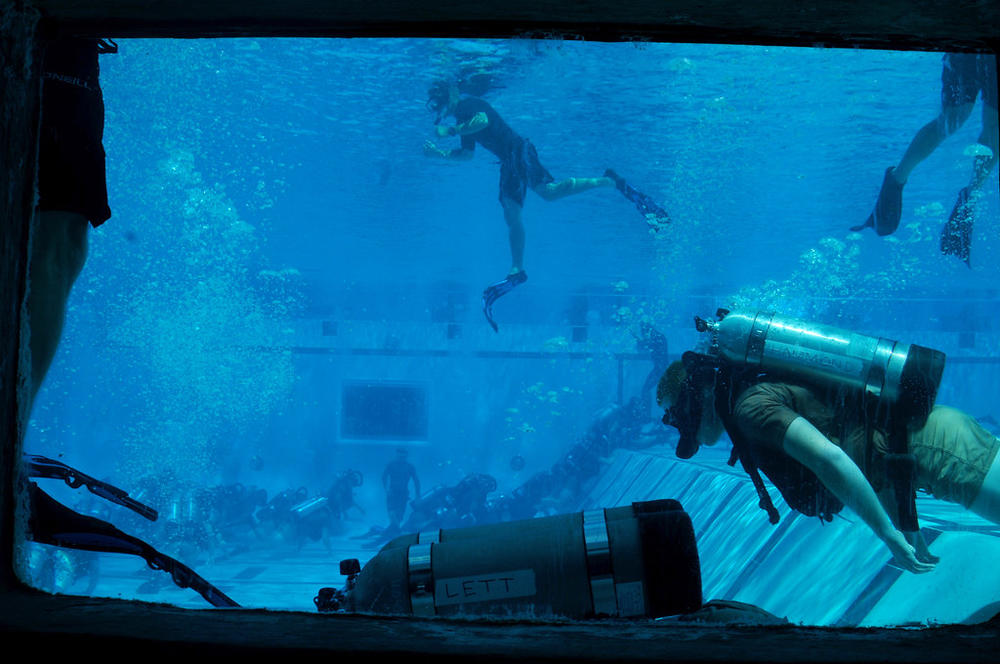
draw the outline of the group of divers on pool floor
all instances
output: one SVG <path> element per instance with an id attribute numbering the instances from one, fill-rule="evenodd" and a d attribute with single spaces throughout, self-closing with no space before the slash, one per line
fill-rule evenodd
<path id="1" fill-rule="evenodd" d="M 702 345 L 668 366 L 657 364 L 656 400 L 664 412 L 663 423 L 678 429 L 677 457 L 688 458 L 726 433 L 732 444 L 731 465 L 739 461 L 751 478 L 772 523 L 780 519 L 760 474 L 768 477 L 791 509 L 828 520 L 848 505 L 887 546 L 900 566 L 915 573 L 931 571 L 937 562 L 920 531 L 915 508 L 916 491 L 959 504 L 1000 525 L 1000 441 L 968 414 L 935 403 L 945 355 L 931 349 L 790 319 L 768 312 L 729 312 L 719 309 L 715 320 L 696 319 L 698 329 L 709 334 Z M 30 412 L 60 342 L 68 297 L 86 259 L 89 231 L 110 219 L 103 148 L 104 108 L 97 56 L 118 52 L 114 41 L 67 37 L 47 42 L 42 62 L 42 99 L 38 149 L 37 200 L 32 231 L 26 304 L 31 362 L 26 409 Z M 615 188 L 636 207 L 654 232 L 663 232 L 672 219 L 656 202 L 609 168 L 600 177 L 555 179 L 542 164 L 533 144 L 515 132 L 482 96 L 491 86 L 473 90 L 467 81 L 437 81 L 428 90 L 427 108 L 435 114 L 435 135 L 458 139 L 460 147 L 444 150 L 428 140 L 422 149 L 431 158 L 470 159 L 477 144 L 496 155 L 500 164 L 500 195 L 512 260 L 506 278 L 484 289 L 483 312 L 494 331 L 493 307 L 498 299 L 525 281 L 523 206 L 528 188 L 549 201 L 599 188 Z M 872 214 L 852 231 L 875 230 L 881 237 L 895 232 L 902 217 L 902 191 L 913 170 L 968 119 L 979 97 L 982 101 L 982 129 L 969 183 L 961 191 L 941 235 L 940 250 L 969 264 L 975 210 L 998 157 L 996 58 L 986 54 L 947 53 L 943 60 L 940 113 L 917 132 L 898 164 L 887 168 Z M 177 585 L 194 588 L 216 607 L 236 604 L 185 565 L 102 519 L 80 514 L 59 503 L 33 482 L 28 482 L 28 539 L 57 547 L 128 553 L 144 557 L 152 569 L 167 571 Z M 60 479 L 133 511 L 139 518 L 155 523 L 159 513 L 121 490 L 51 458 L 25 456 L 26 478 Z M 545 475 L 505 507 L 504 517 L 537 511 L 533 502 L 551 490 Z M 606 448 L 606 438 L 585 439 L 586 462 Z M 564 469 L 578 470 L 580 457 Z M 583 474 L 592 477 L 592 463 Z"/>
<path id="2" fill-rule="evenodd" d="M 792 509 L 830 521 L 846 504 L 876 533 L 904 569 L 917 573 L 932 571 L 939 560 L 929 550 L 917 520 L 915 498 L 917 490 L 960 505 L 1000 525 L 1000 440 L 966 413 L 934 403 L 945 360 L 943 353 L 874 337 L 865 337 L 764 313 L 731 315 L 720 308 L 717 321 L 698 320 L 699 329 L 711 334 L 699 350 L 687 352 L 661 376 L 656 401 L 664 410 L 663 422 L 681 431 L 677 456 L 691 457 L 701 445 L 715 445 L 725 431 L 733 445 L 730 465 L 738 460 L 749 473 L 772 523 L 779 518 L 759 473 L 766 474 Z M 541 163 L 533 143 L 516 133 L 484 98 L 463 93 L 463 82 L 438 81 L 429 88 L 427 107 L 434 113 L 437 138 L 458 137 L 460 146 L 446 151 L 428 140 L 423 147 L 427 156 L 463 160 L 472 158 L 477 143 L 500 159 L 500 202 L 508 229 L 512 265 L 506 277 L 483 291 L 483 312 L 494 330 L 493 306 L 497 299 L 525 281 L 522 209 L 528 188 L 548 202 L 601 187 L 616 187 L 644 216 L 654 231 L 660 231 L 672 220 L 658 204 L 609 168 L 602 177 L 555 179 Z M 894 233 L 902 217 L 902 191 L 913 170 L 968 119 L 978 98 L 982 99 L 982 124 L 970 182 L 962 188 L 940 237 L 940 251 L 969 263 L 975 209 L 998 158 L 997 80 L 994 56 L 950 52 L 943 57 L 940 113 L 917 132 L 897 166 L 888 167 L 873 210 L 865 222 L 850 229 L 857 232 L 872 227 L 880 237 Z M 861 339 L 856 347 L 841 343 L 844 337 Z M 726 353 L 722 342 L 741 348 Z M 441 124 L 449 116 L 455 124 Z"/>

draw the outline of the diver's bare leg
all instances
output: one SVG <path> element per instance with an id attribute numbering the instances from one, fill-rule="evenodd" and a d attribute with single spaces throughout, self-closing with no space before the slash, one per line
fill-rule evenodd
<path id="1" fill-rule="evenodd" d="M 500 200 L 504 211 L 504 217 L 508 228 L 509 242 L 512 261 L 512 266 L 509 274 L 514 274 L 523 271 L 523 267 L 525 243 L 525 231 L 522 219 L 522 206 L 512 199 L 505 196 Z"/>
<path id="2" fill-rule="evenodd" d="M 958 106 L 943 108 L 939 116 L 921 128 L 913 139 L 901 160 L 893 172 L 893 176 L 901 184 L 905 184 L 914 168 L 934 152 L 942 141 L 960 128 L 968 118 L 972 111 L 974 104 L 970 103 Z"/>
<path id="3" fill-rule="evenodd" d="M 32 363 L 31 402 L 33 402 L 53 360 L 62 334 L 67 303 L 71 289 L 87 260 L 88 220 L 81 214 L 63 211 L 43 211 L 37 213 L 35 232 L 32 237 L 32 251 L 29 275 L 28 314 Z"/>
<path id="4" fill-rule="evenodd" d="M 539 185 L 533 189 L 539 196 L 548 201 L 552 201 L 600 187 L 615 187 L 615 182 L 606 176 L 596 178 L 568 178 L 560 181 Z"/>

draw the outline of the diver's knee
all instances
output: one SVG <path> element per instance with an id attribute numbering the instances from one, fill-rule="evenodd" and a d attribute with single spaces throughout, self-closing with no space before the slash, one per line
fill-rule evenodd
<path id="1" fill-rule="evenodd" d="M 542 197 L 545 201 L 554 201 L 574 191 L 577 185 L 577 180 L 573 176 L 557 182 L 550 182 L 539 186 L 535 189 Z"/>
<path id="2" fill-rule="evenodd" d="M 501 200 L 501 205 L 503 209 L 505 220 L 509 226 L 513 222 L 518 222 L 521 216 L 522 206 L 513 199 L 505 197 Z"/>

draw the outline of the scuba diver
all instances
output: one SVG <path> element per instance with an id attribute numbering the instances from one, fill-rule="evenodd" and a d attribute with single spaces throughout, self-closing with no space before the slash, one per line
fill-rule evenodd
<path id="1" fill-rule="evenodd" d="M 852 232 L 871 227 L 881 236 L 892 234 L 900 223 L 902 207 L 902 190 L 914 168 L 932 154 L 943 141 L 963 125 L 971 113 L 978 96 L 982 97 L 982 127 L 978 142 L 983 150 L 974 156 L 973 173 L 968 185 L 962 188 L 948 220 L 941 233 L 940 249 L 943 254 L 956 256 L 969 265 L 975 206 L 982 194 L 983 186 L 997 161 L 998 141 L 998 100 L 995 58 L 992 54 L 946 53 L 943 58 L 940 114 L 917 132 L 897 166 L 887 168 L 874 210 L 863 224 L 852 227 Z"/>
<path id="2" fill-rule="evenodd" d="M 254 533 L 257 525 L 256 512 L 267 505 L 267 491 L 257 487 L 247 487 L 239 483 L 204 488 L 196 493 L 196 501 L 204 518 L 228 545 L 246 539 L 248 535 Z"/>
<path id="3" fill-rule="evenodd" d="M 492 308 L 497 299 L 527 280 L 524 264 L 525 232 L 521 214 L 528 188 L 548 202 L 597 188 L 617 186 L 625 193 L 625 181 L 610 171 L 603 177 L 581 178 L 572 177 L 557 181 L 541 163 L 534 145 L 512 129 L 489 103 L 477 96 L 462 96 L 462 84 L 438 80 L 429 89 L 426 107 L 435 114 L 436 135 L 441 138 L 460 137 L 460 147 L 448 150 L 442 149 L 429 140 L 424 143 L 424 154 L 430 157 L 454 160 L 470 160 L 478 143 L 500 159 L 499 199 L 507 226 L 512 265 L 505 279 L 490 286 L 483 292 L 483 310 L 489 324 L 498 332 L 498 327 L 493 318 Z M 446 126 L 440 123 L 447 117 L 455 117 L 456 125 Z"/>
<path id="4" fill-rule="evenodd" d="M 496 479 L 489 474 L 473 473 L 466 476 L 454 486 L 436 488 L 425 496 L 415 499 L 411 502 L 412 511 L 403 528 L 406 532 L 417 532 L 429 529 L 439 529 L 474 526 L 494 521 L 489 512 L 487 498 L 497 487 Z"/>
<path id="5" fill-rule="evenodd" d="M 640 334 L 635 336 L 638 349 L 649 351 L 653 365 L 643 384 L 641 392 L 642 402 L 647 408 L 647 413 L 651 412 L 655 388 L 659 380 L 669 365 L 669 355 L 667 338 L 650 323 L 643 320 L 640 324 Z"/>
<path id="6" fill-rule="evenodd" d="M 338 521 L 345 519 L 350 509 L 355 507 L 363 516 L 366 511 L 355 501 L 354 490 L 363 484 L 363 474 L 356 470 L 350 469 L 338 474 L 333 483 L 324 495 L 329 501 L 329 507 L 334 519 Z"/>
<path id="7" fill-rule="evenodd" d="M 789 319 L 769 313 L 746 314 L 719 310 L 717 322 L 695 318 L 699 331 L 711 333 L 711 344 L 707 353 L 688 351 L 668 368 L 657 387 L 657 400 L 665 412 L 663 422 L 681 432 L 676 456 L 690 459 L 701 445 L 714 445 L 725 431 L 733 443 L 730 466 L 739 460 L 751 478 L 772 524 L 780 518 L 759 475 L 759 470 L 769 477 L 793 510 L 828 521 L 847 504 L 889 548 L 900 567 L 917 574 L 932 570 L 938 559 L 930 553 L 917 524 L 915 490 L 927 491 L 942 500 L 957 503 L 995 523 L 1000 523 L 1000 441 L 962 411 L 934 404 L 945 358 L 939 351 Z"/>

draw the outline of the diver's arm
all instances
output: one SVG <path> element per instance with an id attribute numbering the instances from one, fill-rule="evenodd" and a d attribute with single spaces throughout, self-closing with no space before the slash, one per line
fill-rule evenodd
<path id="1" fill-rule="evenodd" d="M 426 156 L 451 160 L 460 160 L 462 161 L 471 159 L 474 155 L 473 150 L 467 150 L 463 148 L 459 148 L 450 150 L 445 150 L 438 148 L 432 141 L 425 141 L 423 149 Z"/>
<path id="2" fill-rule="evenodd" d="M 873 531 L 889 548 L 898 563 L 910 572 L 921 573 L 933 570 L 934 564 L 920 561 L 913 546 L 908 543 L 905 535 L 896 529 L 873 489 L 856 464 L 844 451 L 829 440 L 805 418 L 799 416 L 790 423 L 782 443 L 784 451 L 815 473 L 821 482 L 845 504 L 858 514 Z"/>
<path id="3" fill-rule="evenodd" d="M 476 133 L 482 131 L 489 125 L 489 121 L 485 112 L 479 112 L 467 121 L 453 126 L 446 126 L 440 125 L 436 126 L 436 132 L 439 137 L 458 136 L 464 136 Z"/>
<path id="4" fill-rule="evenodd" d="M 479 112 L 467 121 L 453 126 L 438 125 L 435 129 L 438 137 L 459 136 L 467 136 L 481 131 L 487 127 L 489 123 L 488 118 L 485 112 Z M 455 149 L 447 150 L 439 149 L 431 140 L 424 143 L 424 151 L 427 156 L 464 161 L 470 159 L 474 156 L 474 149 L 475 143 L 471 141 L 463 141 L 463 147 Z M 467 142 L 471 147 L 464 147 Z"/>

